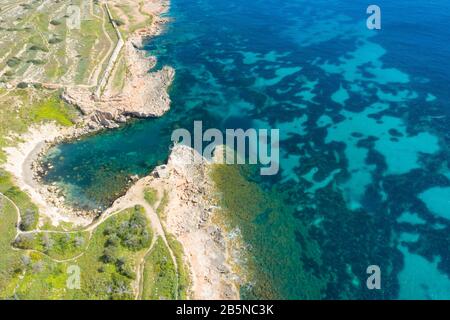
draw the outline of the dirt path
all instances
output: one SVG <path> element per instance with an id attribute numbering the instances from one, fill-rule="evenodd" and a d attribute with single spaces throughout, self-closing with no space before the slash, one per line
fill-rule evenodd
<path id="1" fill-rule="evenodd" d="M 8 197 L 2 193 L 0 191 L 0 196 L 4 197 L 7 201 L 11 203 L 16 210 L 18 218 L 17 219 L 17 223 L 16 228 L 17 234 L 21 232 L 21 230 L 19 228 L 21 221 L 21 216 L 19 207 L 15 204 L 15 202 Z"/>
<path id="2" fill-rule="evenodd" d="M 138 204 L 144 207 L 145 210 L 153 226 L 154 231 L 157 231 L 157 234 L 155 234 L 154 239 L 155 243 L 160 236 L 169 252 L 174 265 L 175 270 L 176 274 L 176 284 L 175 299 L 178 299 L 178 291 L 179 287 L 178 280 L 178 267 L 177 263 L 176 258 L 169 244 L 163 227 L 161 221 L 155 210 L 144 200 L 143 195 L 141 200 Z M 140 298 L 142 297 L 143 281 L 143 274 L 145 266 L 145 261 L 152 248 L 150 248 L 145 254 L 141 260 L 141 264 L 138 270 L 141 274 L 138 274 L 137 282 L 139 287 L 138 296 Z"/>
<path id="3" fill-rule="evenodd" d="M 69 231 L 43 230 L 37 229 L 30 231 L 24 231 L 20 230 L 19 225 L 20 227 L 21 219 L 20 208 L 16 205 L 14 201 L 7 196 L 0 192 L 0 196 L 4 197 L 15 209 L 17 213 L 16 235 L 15 239 L 19 236 L 23 234 L 30 234 L 42 232 L 43 233 L 53 233 L 68 234 L 82 232 L 85 230 L 75 231 Z M 56 259 L 51 257 L 43 252 L 37 250 L 29 249 L 23 249 L 17 248 L 11 245 L 11 249 L 15 251 L 23 251 L 36 252 L 42 254 L 46 256 L 51 260 L 55 262 L 60 263 L 67 262 L 75 260 L 84 255 L 88 248 L 89 244 L 88 245 L 83 252 L 74 257 L 66 259 Z M 91 238 L 92 233 L 91 231 L 88 240 L 92 239 Z"/>
<path id="4" fill-rule="evenodd" d="M 109 59 L 108 64 L 98 84 L 97 88 L 95 92 L 95 96 L 98 100 L 101 97 L 102 91 L 105 87 L 114 68 L 117 60 L 123 47 L 124 47 L 125 43 L 116 23 L 113 19 L 113 17 L 108 5 L 108 3 L 105 3 L 105 8 L 107 12 L 109 20 L 116 32 L 118 38 L 118 42 L 112 54 Z"/>
<path id="5" fill-rule="evenodd" d="M 147 202 L 144 198 L 144 188 L 140 187 L 132 191 L 132 197 L 128 198 L 124 201 L 106 211 L 98 220 L 86 228 L 74 231 L 41 230 L 38 228 L 31 231 L 24 231 L 20 230 L 21 214 L 20 208 L 16 205 L 14 201 L 2 193 L 0 195 L 12 204 L 17 213 L 16 238 L 22 234 L 49 233 L 70 234 L 82 232 L 89 232 L 88 244 L 82 252 L 73 257 L 65 259 L 56 259 L 40 251 L 32 249 L 24 249 L 16 248 L 11 244 L 11 249 L 15 251 L 21 251 L 36 252 L 44 255 L 54 262 L 59 263 L 63 263 L 77 260 L 85 254 L 88 250 L 93 233 L 97 227 L 108 219 L 128 208 L 138 205 L 143 207 L 150 222 L 153 233 L 153 237 L 151 245 L 143 255 L 137 267 L 136 273 L 137 277 L 135 281 L 136 299 L 141 299 L 143 287 L 143 275 L 145 267 L 145 260 L 147 256 L 152 250 L 158 238 L 161 237 L 168 250 L 174 265 L 176 276 L 176 285 L 175 298 L 178 299 L 178 291 L 179 287 L 178 280 L 178 267 L 176 258 L 170 246 L 160 219 L 156 212 Z M 159 207 L 160 202 L 156 203 Z"/>

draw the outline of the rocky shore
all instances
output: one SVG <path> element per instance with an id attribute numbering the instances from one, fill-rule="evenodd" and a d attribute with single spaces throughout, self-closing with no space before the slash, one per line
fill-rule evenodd
<path id="1" fill-rule="evenodd" d="M 66 205 L 61 192 L 56 186 L 48 186 L 40 183 L 40 175 L 43 171 L 40 161 L 42 155 L 53 145 L 67 139 L 73 139 L 92 131 L 84 127 L 78 127 L 64 128 L 52 123 L 31 127 L 27 133 L 17 138 L 23 141 L 15 147 L 5 148 L 7 160 L 3 167 L 14 176 L 16 184 L 31 197 L 33 201 L 39 208 L 42 218 L 48 218 L 55 226 L 62 222 L 69 222 L 78 225 L 87 225 L 92 221 L 93 213 L 89 212 L 85 212 L 70 207 Z"/>
<path id="2" fill-rule="evenodd" d="M 75 106 L 81 111 L 81 115 L 74 126 L 67 128 L 51 124 L 30 128 L 28 133 L 16 138 L 26 141 L 13 148 L 5 148 L 8 158 L 5 168 L 15 176 L 19 187 L 28 192 L 44 214 L 48 216 L 56 225 L 59 221 L 69 220 L 74 223 L 81 224 L 89 223 L 92 219 L 101 214 L 101 210 L 91 211 L 79 210 L 66 205 L 62 190 L 56 185 L 42 185 L 42 177 L 47 173 L 48 169 L 41 159 L 51 147 L 66 142 L 106 129 L 115 128 L 133 118 L 160 117 L 170 109 L 170 98 L 167 91 L 173 80 L 175 73 L 173 68 L 166 66 L 159 71 L 149 72 L 156 65 L 156 57 L 148 57 L 142 49 L 145 40 L 161 33 L 167 19 L 160 16 L 169 9 L 169 0 L 161 1 L 152 1 L 151 6 L 147 13 L 153 16 L 152 24 L 136 31 L 125 40 L 124 51 L 124 57 L 128 71 L 124 80 L 124 86 L 119 94 L 112 95 L 107 92 L 97 98 L 92 89 L 82 86 L 76 86 L 64 87 L 61 97 L 66 102 Z M 61 89 L 61 87 L 50 88 L 46 89 Z M 137 177 L 129 177 L 135 181 Z"/>
<path id="3" fill-rule="evenodd" d="M 124 81 L 124 86 L 121 92 L 117 94 L 113 94 L 106 90 L 100 94 L 96 94 L 86 87 L 67 87 L 62 94 L 62 100 L 79 108 L 83 115 L 87 126 L 94 130 L 98 128 L 114 128 L 127 121 L 129 117 L 145 118 L 152 117 L 160 117 L 170 109 L 170 98 L 167 91 L 172 82 L 175 75 L 175 69 L 165 65 L 161 70 L 149 72 L 156 64 L 156 57 L 146 56 L 143 46 L 144 40 L 160 34 L 167 19 L 159 16 L 168 9 L 168 1 L 161 1 L 160 5 L 151 12 L 154 18 L 150 26 L 137 30 L 125 40 L 119 39 L 124 42 L 123 48 L 125 63 L 127 70 Z M 107 84 L 110 73 L 106 74 L 107 79 L 103 79 Z"/>
<path id="4" fill-rule="evenodd" d="M 138 181 L 132 186 L 124 197 L 118 199 L 112 207 L 114 212 L 117 208 L 124 208 L 140 200 L 145 190 L 152 189 L 156 191 L 160 200 L 166 198 L 165 208 L 159 218 L 166 234 L 172 234 L 183 246 L 185 259 L 190 268 L 192 284 L 191 299 L 239 299 L 239 285 L 245 281 L 234 270 L 233 266 L 238 265 L 239 254 L 235 252 L 236 235 L 227 234 L 213 219 L 219 208 L 215 206 L 214 192 L 209 173 L 212 165 L 191 148 L 179 144 L 173 148 L 167 163 L 154 169 L 150 175 Z M 193 162 L 194 157 L 201 161 Z"/>

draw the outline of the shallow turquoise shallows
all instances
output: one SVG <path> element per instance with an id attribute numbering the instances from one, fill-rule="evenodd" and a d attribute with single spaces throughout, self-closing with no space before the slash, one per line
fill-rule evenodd
<path id="1" fill-rule="evenodd" d="M 55 166 L 44 179 L 63 186 L 71 204 L 88 208 L 106 207 L 125 190 L 130 175 L 146 175 L 157 165 L 166 161 L 171 143 L 170 136 L 175 128 L 192 129 L 194 120 L 203 120 L 203 128 L 280 128 L 281 168 L 279 175 L 268 177 L 254 177 L 263 190 L 281 190 L 290 196 L 277 215 L 267 212 L 258 213 L 258 219 L 247 222 L 256 231 L 243 236 L 254 249 L 256 265 L 265 276 L 267 291 L 280 298 L 371 299 L 450 299 L 450 153 L 449 149 L 450 77 L 450 3 L 446 1 L 376 1 L 382 11 L 382 30 L 367 30 L 367 1 L 302 1 L 172 0 L 169 23 L 165 33 L 147 43 L 146 50 L 159 58 L 158 67 L 169 65 L 176 69 L 177 75 L 170 92 L 173 101 L 171 111 L 160 119 L 138 120 L 122 128 L 59 146 L 50 151 L 47 159 Z M 381 270 L 381 290 L 369 290 L 366 285 L 369 265 L 378 265 Z M 252 290 L 252 285 L 246 283 L 242 292 L 244 297 L 265 298 L 265 291 Z M 303 227 L 293 223 L 283 230 L 280 226 L 291 219 Z"/>

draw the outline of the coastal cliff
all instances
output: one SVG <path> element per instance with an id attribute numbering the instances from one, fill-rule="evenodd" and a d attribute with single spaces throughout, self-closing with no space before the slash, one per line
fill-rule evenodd
<path id="1" fill-rule="evenodd" d="M 239 284 L 244 281 L 234 270 L 234 266 L 238 264 L 236 260 L 236 254 L 232 252 L 233 246 L 238 240 L 230 238 L 214 218 L 217 213 L 216 201 L 210 173 L 212 163 L 203 158 L 194 149 L 181 145 L 175 145 L 166 164 L 155 168 L 151 174 L 136 182 L 123 197 L 119 198 L 108 212 L 117 211 L 117 208 L 124 208 L 132 204 L 139 203 L 146 192 L 154 192 L 155 203 L 159 203 L 157 211 L 159 222 L 163 228 L 162 232 L 167 237 L 173 236 L 182 246 L 184 253 L 184 259 L 189 267 L 191 283 L 190 298 L 195 299 L 239 299 Z"/>
<path id="2" fill-rule="evenodd" d="M 151 6 L 144 12 L 152 17 L 151 24 L 133 32 L 125 39 L 112 15 L 107 2 L 105 4 L 110 20 L 118 36 L 118 42 L 114 52 L 111 56 L 106 69 L 94 92 L 89 88 L 78 86 L 69 86 L 65 88 L 61 96 L 64 101 L 79 108 L 83 115 L 83 120 L 90 129 L 94 130 L 100 128 L 114 128 L 127 121 L 129 117 L 145 118 L 150 117 L 160 117 L 170 109 L 170 98 L 167 91 L 172 82 L 175 75 L 175 69 L 165 65 L 161 70 L 149 72 L 156 64 L 156 57 L 148 57 L 143 50 L 143 45 L 146 39 L 159 35 L 163 31 L 163 26 L 168 20 L 160 16 L 168 10 L 169 1 L 163 1 L 153 1 Z M 118 92 L 109 89 L 109 83 L 121 51 L 123 51 L 123 56 L 126 72 L 124 76 L 122 89 Z"/>

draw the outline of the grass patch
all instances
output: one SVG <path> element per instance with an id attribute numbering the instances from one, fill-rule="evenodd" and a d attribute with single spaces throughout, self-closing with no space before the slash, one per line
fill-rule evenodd
<path id="1" fill-rule="evenodd" d="M 4 299 L 13 297 L 14 289 L 18 281 L 18 277 L 22 272 L 21 253 L 13 250 L 10 246 L 10 244 L 14 239 L 16 231 L 15 227 L 17 220 L 17 216 L 16 211 L 12 204 L 0 195 L 0 252 L 1 256 L 0 261 L 0 299 Z"/>
<path id="2" fill-rule="evenodd" d="M 143 279 L 144 283 L 142 295 L 142 300 L 159 300 L 176 299 L 177 295 L 177 276 L 175 268 L 168 249 L 161 237 L 158 237 L 153 249 L 151 251 L 146 257 Z"/>
<path id="3" fill-rule="evenodd" d="M 14 296 L 15 299 L 26 300 L 59 300 L 66 299 L 69 291 L 67 287 L 68 271 L 69 263 L 58 263 L 54 262 L 44 255 L 37 252 L 29 252 L 23 251 L 21 258 L 23 277 L 22 279 L 18 281 Z"/>
<path id="4" fill-rule="evenodd" d="M 128 70 L 123 56 L 122 52 L 116 63 L 116 65 L 114 69 L 114 73 L 113 73 L 111 86 L 114 91 L 120 92 L 122 89 L 124 85 Z"/>
<path id="5" fill-rule="evenodd" d="M 73 111 L 71 115 L 69 106 L 57 96 L 54 95 L 49 98 L 45 100 L 38 102 L 35 108 L 32 110 L 31 115 L 35 122 L 48 121 L 56 121 L 60 125 L 65 126 L 69 126 L 73 125 Z"/>
<path id="6" fill-rule="evenodd" d="M 157 209 L 156 208 L 156 212 L 160 218 L 160 219 L 165 220 L 166 216 L 166 215 L 165 211 L 169 201 L 169 195 L 167 191 L 165 190 L 162 198 Z"/>
<path id="7" fill-rule="evenodd" d="M 166 237 L 169 245 L 174 255 L 177 264 L 178 278 L 178 299 L 187 300 L 191 286 L 191 281 L 189 269 L 187 265 L 184 260 L 184 251 L 183 247 L 180 242 L 178 242 L 174 236 L 166 233 Z"/>
<path id="8" fill-rule="evenodd" d="M 81 278 L 81 290 L 75 290 L 73 293 L 73 298 L 78 299 L 134 299 L 134 294 L 131 284 L 135 277 L 134 272 L 138 260 L 149 247 L 152 236 L 148 221 L 142 207 L 134 207 L 117 214 L 108 219 L 99 226 L 95 231 L 91 239 L 90 244 L 85 254 L 77 260 L 76 264 L 79 265 L 82 271 Z"/>
<path id="9" fill-rule="evenodd" d="M 21 222 L 20 227 L 22 231 L 27 231 L 35 229 L 38 223 L 39 215 L 38 208 L 31 201 L 28 195 L 15 186 L 14 186 L 10 175 L 4 171 L 0 169 L 0 192 L 2 193 L 10 199 L 17 205 L 20 210 L 21 218 Z"/>
<path id="10" fill-rule="evenodd" d="M 0 197 L 0 269 L 0 298 L 33 299 L 134 299 L 132 284 L 135 267 L 149 247 L 151 236 L 151 231 L 142 207 L 130 208 L 109 218 L 94 230 L 90 242 L 87 232 L 76 232 L 72 234 L 39 232 L 21 241 L 21 247 L 45 251 L 46 242 L 50 240 L 54 241 L 52 247 L 47 253 L 53 257 L 65 258 L 79 252 L 85 252 L 82 256 L 72 261 L 60 263 L 53 261 L 47 256 L 40 252 L 30 251 L 13 251 L 11 245 L 15 236 L 15 210 L 9 202 Z M 68 289 L 67 284 L 69 273 L 69 267 L 79 267 L 81 279 L 81 289 Z M 109 262 L 104 261 L 105 250 L 114 246 L 112 258 Z M 80 237 L 85 239 L 83 245 L 76 244 L 76 239 Z M 144 229 L 149 234 L 148 239 L 142 243 Z M 119 239 L 115 246 L 112 239 L 116 235 Z"/>
<path id="11" fill-rule="evenodd" d="M 150 204 L 153 208 L 158 200 L 158 195 L 157 190 L 156 190 L 152 188 L 147 188 L 144 192 L 144 197 L 146 201 Z"/>

